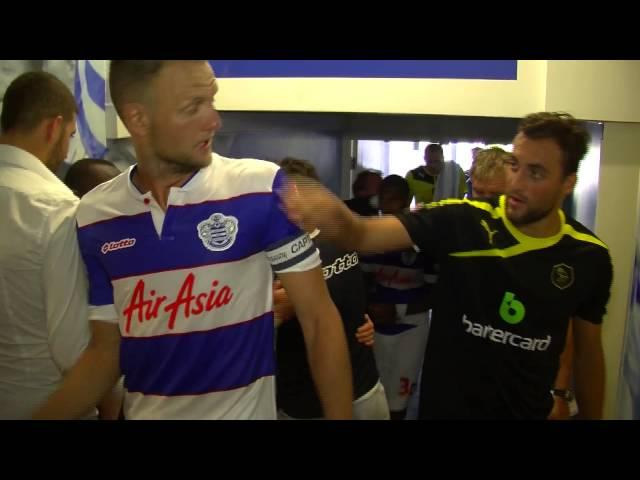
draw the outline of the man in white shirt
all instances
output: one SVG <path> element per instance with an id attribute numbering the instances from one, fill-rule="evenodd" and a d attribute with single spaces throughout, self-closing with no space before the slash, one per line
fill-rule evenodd
<path id="1" fill-rule="evenodd" d="M 28 419 L 33 412 L 60 384 L 64 374 L 75 362 L 89 342 L 90 336 L 87 309 L 87 280 L 77 244 L 75 215 L 78 199 L 54 174 L 66 156 L 70 139 L 75 132 L 75 101 L 69 89 L 53 75 L 43 72 L 28 72 L 16 78 L 7 89 L 0 119 L 0 208 L 3 213 L 0 217 L 0 356 L 0 419 Z M 87 416 L 95 416 L 95 410 L 87 412 Z"/>

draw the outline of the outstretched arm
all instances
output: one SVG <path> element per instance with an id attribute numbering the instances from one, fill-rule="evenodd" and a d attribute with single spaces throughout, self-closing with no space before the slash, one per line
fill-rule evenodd
<path id="1" fill-rule="evenodd" d="M 372 253 L 399 250 L 412 247 L 413 243 L 404 225 L 395 216 L 369 217 L 361 217 L 355 214 L 338 198 L 317 182 L 299 180 L 294 184 L 290 182 L 286 189 L 281 194 L 285 210 L 290 220 L 302 226 L 308 230 L 312 227 L 320 228 L 323 237 L 332 241 L 348 251 L 355 250 L 359 252 Z"/>

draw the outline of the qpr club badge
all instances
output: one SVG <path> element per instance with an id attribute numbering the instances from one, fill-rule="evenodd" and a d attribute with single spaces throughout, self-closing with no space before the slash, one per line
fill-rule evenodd
<path id="1" fill-rule="evenodd" d="M 199 238 L 202 240 L 204 247 L 211 251 L 224 251 L 231 247 L 235 241 L 238 230 L 238 218 L 231 216 L 226 216 L 221 213 L 214 213 L 207 219 L 199 223 L 197 227 Z"/>

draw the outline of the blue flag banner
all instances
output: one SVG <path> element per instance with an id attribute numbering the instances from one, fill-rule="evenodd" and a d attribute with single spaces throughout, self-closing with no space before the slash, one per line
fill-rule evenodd
<path id="1" fill-rule="evenodd" d="M 106 141 L 106 127 L 105 104 L 106 84 L 105 80 L 106 74 L 106 60 L 78 60 L 75 67 L 74 94 L 78 110 L 77 122 L 79 135 L 87 155 L 93 158 L 104 158 L 107 152 Z"/>

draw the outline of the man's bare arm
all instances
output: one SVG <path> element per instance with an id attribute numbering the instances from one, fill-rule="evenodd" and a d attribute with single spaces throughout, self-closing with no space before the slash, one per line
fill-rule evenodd
<path id="1" fill-rule="evenodd" d="M 33 415 L 33 419 L 76 419 L 85 415 L 88 411 L 96 406 L 114 386 L 120 376 L 119 359 L 120 337 L 118 324 L 99 321 L 91 321 L 92 335 L 91 341 L 76 363 L 67 374 L 61 386 Z"/>

